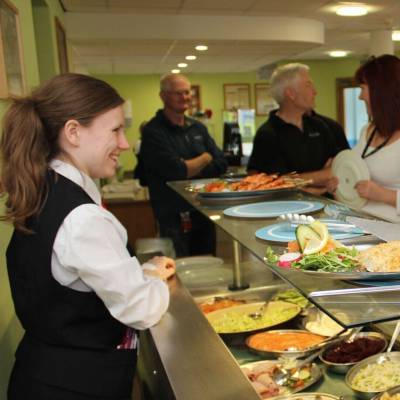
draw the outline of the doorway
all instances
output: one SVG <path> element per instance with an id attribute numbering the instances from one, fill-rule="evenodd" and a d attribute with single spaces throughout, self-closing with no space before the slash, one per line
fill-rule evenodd
<path id="1" fill-rule="evenodd" d="M 367 124 L 369 120 L 365 105 L 365 103 L 359 99 L 360 89 L 354 82 L 352 78 L 340 78 L 336 81 L 338 105 L 338 121 L 344 128 L 348 142 L 351 148 L 357 144 L 363 127 Z"/>

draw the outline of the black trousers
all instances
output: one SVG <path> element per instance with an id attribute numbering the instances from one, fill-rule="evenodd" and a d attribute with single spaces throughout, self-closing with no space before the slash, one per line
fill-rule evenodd
<path id="1" fill-rule="evenodd" d="M 187 221 L 187 225 L 182 220 L 181 216 L 178 214 L 162 220 L 159 220 L 160 236 L 170 238 L 173 242 L 176 254 L 176 257 L 183 257 L 210 254 L 215 255 L 216 249 L 216 233 L 214 224 L 206 217 L 198 211 L 190 211 L 190 221 Z"/>
<path id="2" fill-rule="evenodd" d="M 92 396 L 71 391 L 57 387 L 35 380 L 17 361 L 12 371 L 8 389 L 8 393 L 7 400 L 86 400 L 131 400 L 131 397 L 114 397 Z"/>

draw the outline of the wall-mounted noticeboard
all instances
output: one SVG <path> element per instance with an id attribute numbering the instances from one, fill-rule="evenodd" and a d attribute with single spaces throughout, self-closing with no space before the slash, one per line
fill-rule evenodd
<path id="1" fill-rule="evenodd" d="M 191 85 L 191 104 L 188 113 L 192 116 L 201 111 L 201 106 L 200 89 L 200 85 Z"/>
<path id="2" fill-rule="evenodd" d="M 249 109 L 251 104 L 250 103 L 250 84 L 224 84 L 224 109 L 228 110 Z"/>
<path id="3" fill-rule="evenodd" d="M 259 84 L 255 84 L 255 92 L 256 114 L 258 116 L 267 116 L 270 111 L 278 107 L 277 103 L 275 101 L 271 96 L 269 92 L 269 84 L 265 83 L 261 83 Z"/>
<path id="4" fill-rule="evenodd" d="M 24 74 L 21 39 L 18 10 L 7 0 L 0 0 L 0 98 L 7 98 L 14 95 L 23 95 L 25 88 Z"/>

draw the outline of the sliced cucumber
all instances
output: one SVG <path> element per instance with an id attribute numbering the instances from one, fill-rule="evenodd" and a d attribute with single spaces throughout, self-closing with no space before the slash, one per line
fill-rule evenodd
<path id="1" fill-rule="evenodd" d="M 310 240 L 321 240 L 321 238 L 316 231 L 312 229 L 307 225 L 299 225 L 296 229 L 295 231 L 296 239 L 300 248 L 301 252 L 303 252 L 307 244 Z"/>

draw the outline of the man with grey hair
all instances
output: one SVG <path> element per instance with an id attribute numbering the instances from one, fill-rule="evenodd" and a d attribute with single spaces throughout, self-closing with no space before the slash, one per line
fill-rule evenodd
<path id="1" fill-rule="evenodd" d="M 247 168 L 250 173 L 256 172 L 275 173 L 283 174 L 295 171 L 304 179 L 311 179 L 313 183 L 310 189 L 313 193 L 321 194 L 325 192 L 334 190 L 337 184 L 337 179 L 332 176 L 330 166 L 333 158 L 340 150 L 336 143 L 334 136 L 327 125 L 321 119 L 308 115 L 315 105 L 316 90 L 309 74 L 309 66 L 298 63 L 292 63 L 278 67 L 273 73 L 271 77 L 270 93 L 279 105 L 278 109 L 271 112 L 269 118 L 258 130 L 254 139 L 253 148 Z"/>
<path id="2" fill-rule="evenodd" d="M 199 254 L 215 254 L 215 229 L 212 223 L 195 209 L 180 196 L 166 185 L 168 181 L 215 177 L 224 173 L 228 167 L 222 151 L 217 146 L 209 134 L 205 125 L 185 115 L 191 103 L 191 88 L 189 80 L 183 75 L 177 74 L 170 74 L 163 77 L 160 82 L 160 97 L 164 105 L 163 109 L 157 111 L 156 115 L 144 126 L 140 153 L 144 167 L 147 184 L 149 188 L 152 206 L 159 225 L 161 237 L 170 237 L 174 244 L 176 255 L 180 257 Z"/>

